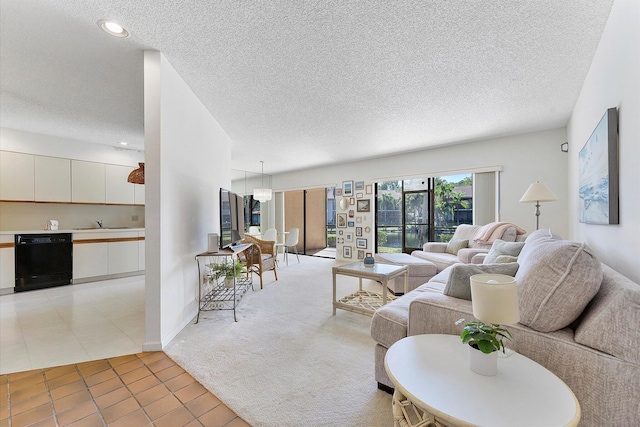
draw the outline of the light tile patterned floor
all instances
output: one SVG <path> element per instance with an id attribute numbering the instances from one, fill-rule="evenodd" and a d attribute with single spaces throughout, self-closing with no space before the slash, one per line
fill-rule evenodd
<path id="1" fill-rule="evenodd" d="M 190 426 L 225 427 L 244 427 L 248 425 L 162 352 L 149 352 L 62 366 L 0 375 L 0 427 L 45 426 L 115 426 L 131 427 L 142 426 L 173 427 Z"/>

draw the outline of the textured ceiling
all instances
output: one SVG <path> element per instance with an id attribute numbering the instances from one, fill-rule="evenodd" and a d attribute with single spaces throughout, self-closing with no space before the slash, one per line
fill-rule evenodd
<path id="1" fill-rule="evenodd" d="M 268 174 L 360 158 L 565 126 L 576 101 L 614 0 L 544 0 L 510 1 L 437 0 L 379 1 L 336 0 L 330 1 L 278 0 L 266 1 L 228 0 L 215 1 L 87 0 L 0 0 L 0 126 L 112 145 L 124 139 L 135 148 L 143 148 L 143 49 L 160 49 L 233 140 L 232 168 L 259 171 L 261 159 Z M 106 18 L 118 20 L 132 35 L 125 40 L 105 35 L 95 22 Z"/>

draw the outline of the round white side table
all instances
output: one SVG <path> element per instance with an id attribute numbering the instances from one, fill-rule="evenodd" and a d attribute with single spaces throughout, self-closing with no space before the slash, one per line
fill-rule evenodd
<path id="1" fill-rule="evenodd" d="M 386 354 L 385 369 L 395 387 L 393 399 L 394 426 L 438 426 L 445 425 L 462 426 L 529 427 L 576 426 L 580 419 L 580 406 L 573 393 L 566 384 L 554 374 L 539 364 L 517 353 L 498 360 L 498 372 L 496 376 L 482 376 L 470 370 L 468 360 L 468 350 L 457 335 L 418 335 L 405 338 L 393 344 Z"/>

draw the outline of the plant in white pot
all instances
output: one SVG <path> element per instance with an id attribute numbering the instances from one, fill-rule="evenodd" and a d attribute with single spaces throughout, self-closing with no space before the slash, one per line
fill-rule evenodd
<path id="1" fill-rule="evenodd" d="M 505 352 L 504 341 L 512 338 L 510 332 L 500 324 L 511 324 L 519 322 L 519 314 L 516 283 L 514 277 L 498 274 L 478 274 L 470 277 L 471 294 L 474 318 L 479 319 L 465 324 L 461 337 L 463 343 L 469 345 L 470 368 L 477 373 L 484 375 L 497 375 L 497 351 Z M 462 323 L 465 319 L 459 319 L 456 324 Z"/>
<path id="2" fill-rule="evenodd" d="M 504 339 L 508 340 L 512 338 L 510 332 L 505 328 L 499 325 L 493 324 L 489 324 L 479 321 L 465 323 L 461 338 L 463 343 L 468 344 L 486 354 L 498 351 L 505 352 Z M 456 325 L 465 321 L 465 319 L 459 319 L 456 323 Z"/>
<path id="3" fill-rule="evenodd" d="M 232 262 L 225 262 L 217 264 L 211 264 L 209 267 L 212 269 L 214 278 L 217 280 L 224 276 L 225 279 L 225 287 L 229 288 L 233 288 L 234 284 L 234 279 L 240 276 L 244 271 L 244 265 L 238 258 Z"/>
<path id="4" fill-rule="evenodd" d="M 505 352 L 504 340 L 508 340 L 512 338 L 510 332 L 505 328 L 496 324 L 489 324 L 479 321 L 474 321 L 465 324 L 463 331 L 460 336 L 463 344 L 468 344 L 470 347 L 469 355 L 470 359 L 470 367 L 473 371 L 483 375 L 495 375 L 497 372 L 497 355 L 498 351 Z M 456 325 L 466 321 L 460 318 L 456 323 Z"/>

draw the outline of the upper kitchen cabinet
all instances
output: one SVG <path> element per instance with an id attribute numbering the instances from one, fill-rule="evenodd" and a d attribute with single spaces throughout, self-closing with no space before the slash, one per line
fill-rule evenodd
<path id="1" fill-rule="evenodd" d="M 134 187 L 134 203 L 137 205 L 145 205 L 145 184 L 132 184 Z"/>
<path id="2" fill-rule="evenodd" d="M 132 167 L 106 164 L 106 203 L 119 204 L 134 204 L 134 190 L 135 184 L 129 183 L 127 180 L 128 176 L 133 169 Z"/>
<path id="3" fill-rule="evenodd" d="M 71 163 L 69 159 L 56 158 L 40 156 L 35 156 L 35 200 L 47 202 L 71 202 Z"/>
<path id="4" fill-rule="evenodd" d="M 34 155 L 28 154 L 5 151 L 0 151 L 0 200 L 11 201 L 34 201 Z"/>
<path id="5" fill-rule="evenodd" d="M 106 165 L 101 163 L 87 162 L 85 161 L 71 160 L 72 174 L 72 202 L 79 203 L 105 203 L 106 199 L 106 187 L 105 183 L 106 171 Z"/>

